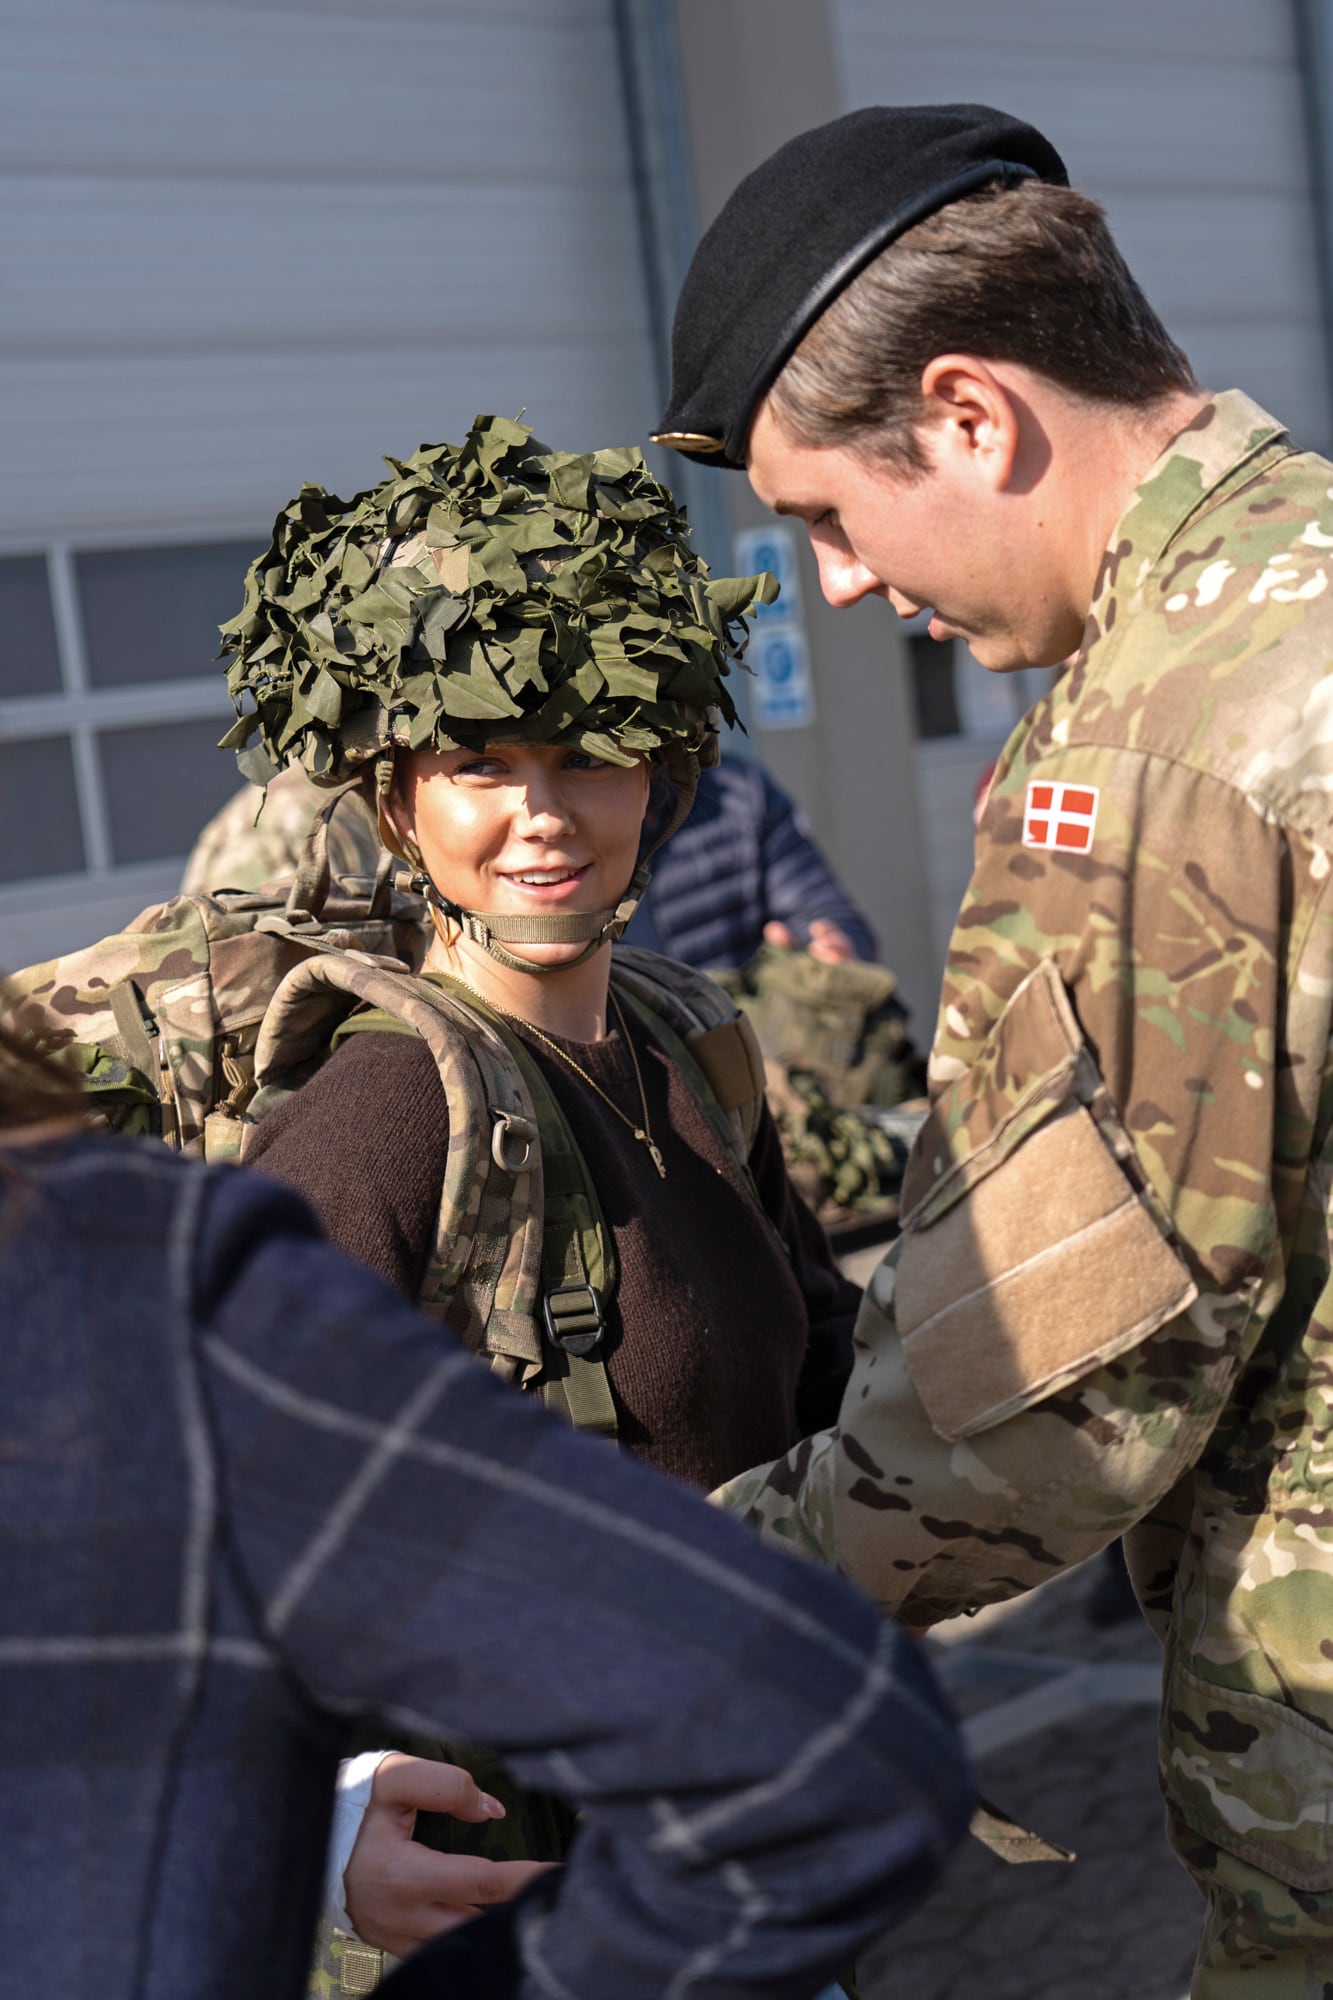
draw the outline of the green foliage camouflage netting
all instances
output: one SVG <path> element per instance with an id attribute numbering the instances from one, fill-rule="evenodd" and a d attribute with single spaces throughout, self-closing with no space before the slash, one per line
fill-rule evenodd
<path id="1" fill-rule="evenodd" d="M 521 422 L 479 415 L 463 446 L 422 446 L 382 483 L 346 502 L 310 484 L 278 515 L 270 548 L 247 573 L 244 609 L 222 628 L 229 689 L 240 718 L 223 740 L 250 781 L 262 785 L 281 767 L 298 761 L 317 782 L 338 783 L 389 747 L 481 747 L 503 739 L 569 743 L 611 761 L 702 740 L 708 710 L 736 720 L 724 677 L 745 649 L 744 611 L 777 595 L 773 577 L 713 578 L 689 544 L 686 517 L 632 448 L 577 455 L 548 451 Z"/>

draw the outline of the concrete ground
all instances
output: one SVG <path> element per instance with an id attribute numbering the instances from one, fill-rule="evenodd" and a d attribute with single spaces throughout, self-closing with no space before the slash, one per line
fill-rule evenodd
<path id="1" fill-rule="evenodd" d="M 962 1715 L 985 1797 L 1023 1825 L 1076 1852 L 1074 1864 L 1010 1865 L 968 1840 L 942 1886 L 916 1916 L 863 1958 L 858 1971 L 862 2000 L 1185 2000 L 1202 1916 L 1202 1900 L 1166 1844 L 1154 1754 L 1161 1650 L 1139 1615 L 1100 1631 L 1085 1616 L 1084 1603 L 1098 1571 L 1094 1562 L 1017 1601 L 936 1628 L 927 1645 Z M 884 1252 L 879 1244 L 839 1259 L 849 1276 L 864 1285 Z"/>
<path id="2" fill-rule="evenodd" d="M 1154 1759 L 1160 1649 L 1140 1617 L 1097 1631 L 1082 1608 L 1097 1567 L 1090 1564 L 1022 1600 L 940 1628 L 929 1648 L 963 1715 L 984 1794 L 1022 1824 L 1077 1852 L 1074 1864 L 1009 1866 L 971 1840 L 928 1905 L 861 1961 L 862 2000 L 1172 2000 L 1187 1995 L 1202 1906 L 1197 1892 L 1166 1846 Z"/>

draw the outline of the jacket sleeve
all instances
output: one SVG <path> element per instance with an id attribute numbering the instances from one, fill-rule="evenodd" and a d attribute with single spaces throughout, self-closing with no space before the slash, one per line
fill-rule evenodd
<path id="1" fill-rule="evenodd" d="M 763 817 L 760 844 L 764 920 L 780 920 L 790 925 L 803 942 L 811 922 L 819 918 L 833 922 L 849 937 L 860 959 L 875 960 L 878 945 L 871 927 L 835 878 L 794 804 L 768 776 L 763 774 Z"/>
<path id="2" fill-rule="evenodd" d="M 1160 758 L 1084 745 L 1002 774 L 981 832 L 976 870 L 952 941 L 931 1068 L 933 1108 L 908 1164 L 903 1235 L 866 1294 L 840 1425 L 723 1489 L 726 1503 L 782 1538 L 836 1562 L 886 1605 L 921 1623 L 1019 1592 L 1093 1553 L 1163 1503 L 1208 1442 L 1240 1371 L 1281 1297 L 1311 1144 L 1328 1029 L 1327 861 L 1250 806 L 1235 788 Z M 1021 841 L 1025 797 L 1046 779 L 1077 788 L 1095 820 L 1087 852 L 1039 851 Z"/>
<path id="3" fill-rule="evenodd" d="M 191 1302 L 216 1447 L 229 1544 L 262 1642 L 277 1649 L 294 1688 L 327 1715 L 371 1711 L 418 1733 L 463 1735 L 495 1747 L 524 1784 L 563 1793 L 586 1815 L 569 1867 L 473 1936 L 441 1941 L 431 1966 L 451 1994 L 489 2000 L 577 1992 L 588 2000 L 647 2000 L 679 1984 L 701 2000 L 751 1989 L 778 1996 L 808 1993 L 924 1891 L 965 1825 L 970 1797 L 954 1727 L 918 1651 L 843 1580 L 775 1554 L 674 1483 L 566 1427 L 505 1387 L 364 1271 L 318 1241 L 296 1199 L 252 1175 L 217 1173 L 196 1239 Z"/>

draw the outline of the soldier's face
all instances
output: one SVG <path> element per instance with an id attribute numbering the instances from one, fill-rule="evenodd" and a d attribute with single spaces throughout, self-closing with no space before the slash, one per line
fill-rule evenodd
<path id="1" fill-rule="evenodd" d="M 649 772 L 644 760 L 627 767 L 606 763 L 579 749 L 545 744 L 495 744 L 480 752 L 453 749 L 410 753 L 395 759 L 394 818 L 416 845 L 438 890 L 468 910 L 521 914 L 589 911 L 613 907 L 624 893 L 634 869 L 648 794 Z M 559 964 L 580 954 L 583 945 L 524 945 L 522 954 L 544 964 Z"/>
<path id="2" fill-rule="evenodd" d="M 961 427 L 930 427 L 922 435 L 931 463 L 924 473 L 908 472 L 855 455 L 846 447 L 811 447 L 789 439 L 765 400 L 750 434 L 747 469 L 751 485 L 765 505 L 805 522 L 826 600 L 839 608 L 879 595 L 904 619 L 931 610 L 930 635 L 938 640 L 960 637 L 982 665 L 997 671 L 1058 663 L 1078 644 L 1086 609 L 1068 601 L 1048 540 L 1044 544 L 1031 487 L 1013 477 L 1014 448 L 1001 458 L 980 448 Z"/>

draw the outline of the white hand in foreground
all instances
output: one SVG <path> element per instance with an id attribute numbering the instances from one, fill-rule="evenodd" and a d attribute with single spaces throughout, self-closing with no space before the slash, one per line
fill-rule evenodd
<path id="1" fill-rule="evenodd" d="M 440 1854 L 411 1840 L 418 1810 L 442 1811 L 473 1824 L 504 1817 L 504 1808 L 479 1790 L 465 1769 L 394 1752 L 384 1758 L 375 1774 L 369 1803 L 343 1877 L 346 1911 L 359 1939 L 401 1957 L 428 1939 L 513 1896 L 549 1864 L 529 1861 L 493 1862 L 477 1856 Z"/>

